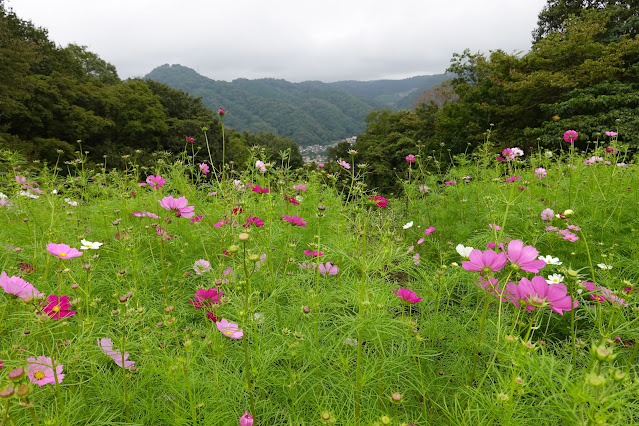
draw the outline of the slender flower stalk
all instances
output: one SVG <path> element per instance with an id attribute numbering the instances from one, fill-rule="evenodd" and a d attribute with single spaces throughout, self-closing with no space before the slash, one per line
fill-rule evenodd
<path id="1" fill-rule="evenodd" d="M 241 238 L 242 236 L 247 234 L 240 234 L 240 239 L 243 244 L 243 264 L 246 282 L 244 291 L 245 293 L 243 311 L 244 309 L 244 316 L 243 321 L 246 325 L 244 330 L 248 330 L 249 304 L 249 297 L 251 290 L 250 279 L 250 275 L 247 260 L 247 255 L 246 242 L 249 238 Z M 250 402 L 251 412 L 255 414 L 255 404 L 252 389 L 252 381 L 250 367 L 248 345 L 248 338 L 244 334 L 243 339 L 244 359 L 247 390 L 249 394 Z"/>

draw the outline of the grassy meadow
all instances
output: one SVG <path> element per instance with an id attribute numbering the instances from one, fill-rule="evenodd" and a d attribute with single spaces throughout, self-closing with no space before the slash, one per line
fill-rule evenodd
<path id="1" fill-rule="evenodd" d="M 637 353 L 639 346 L 637 287 L 639 276 L 639 171 L 613 132 L 580 151 L 569 133 L 552 149 L 518 146 L 498 153 L 488 143 L 471 153 L 454 157 L 446 172 L 436 156 L 414 151 L 398 174 L 403 190 L 395 194 L 378 194 L 361 182 L 367 168 L 345 157 L 342 162 L 289 170 L 285 160 L 270 165 L 254 150 L 244 172 L 193 163 L 190 146 L 178 157 L 158 152 L 150 169 L 137 166 L 135 155 L 123 159 L 120 171 L 88 165 L 80 143 L 76 162 L 47 166 L 26 164 L 18 154 L 2 150 L 0 161 L 0 330 L 0 426 L 9 425 L 551 425 L 639 424 Z"/>

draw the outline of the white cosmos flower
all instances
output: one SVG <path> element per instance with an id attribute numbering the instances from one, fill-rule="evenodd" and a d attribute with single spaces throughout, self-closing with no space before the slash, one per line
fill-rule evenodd
<path id="1" fill-rule="evenodd" d="M 19 190 L 18 195 L 25 197 L 31 198 L 34 199 L 38 199 L 39 197 L 40 196 L 30 193 L 32 192 L 24 191 L 20 191 Z"/>
<path id="2" fill-rule="evenodd" d="M 537 259 L 544 261 L 546 264 L 551 265 L 561 265 L 562 263 L 559 259 L 551 256 L 552 255 L 549 255 L 545 256 L 539 256 L 539 258 Z"/>
<path id="3" fill-rule="evenodd" d="M 601 264 L 597 264 L 598 267 L 602 269 L 605 269 L 610 270 L 614 267 L 611 265 L 607 265 L 603 263 L 599 263 Z"/>
<path id="4" fill-rule="evenodd" d="M 549 285 L 552 284 L 559 284 L 563 283 L 564 279 L 564 276 L 560 274 L 553 274 L 548 276 L 547 280 L 546 280 Z"/>
<path id="5" fill-rule="evenodd" d="M 413 221 L 411 221 L 409 222 L 404 225 L 403 224 L 403 229 L 408 229 L 412 227 L 413 225 Z"/>
<path id="6" fill-rule="evenodd" d="M 69 198 L 65 198 L 64 201 L 69 205 L 74 207 L 78 205 L 78 202 L 73 200 Z"/>
<path id="7" fill-rule="evenodd" d="M 457 251 L 459 255 L 465 258 L 469 258 L 470 253 L 475 249 L 472 247 L 466 247 L 461 244 L 458 244 L 456 247 L 456 251 Z"/>
<path id="8" fill-rule="evenodd" d="M 100 248 L 100 246 L 104 243 L 96 242 L 92 242 L 83 239 L 81 240 L 82 244 L 83 245 L 79 248 L 83 250 L 89 249 L 93 249 L 96 250 Z"/>
<path id="9" fill-rule="evenodd" d="M 0 193 L 0 199 L 7 199 L 8 197 L 8 196 L 1 192 Z"/>

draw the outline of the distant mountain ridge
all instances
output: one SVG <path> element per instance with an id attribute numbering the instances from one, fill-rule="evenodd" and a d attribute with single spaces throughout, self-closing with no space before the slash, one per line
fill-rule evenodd
<path id="1" fill-rule="evenodd" d="M 300 145 L 324 144 L 362 133 L 366 127 L 365 118 L 372 110 L 410 108 L 420 94 L 448 79 L 449 75 L 420 76 L 402 80 L 350 81 L 327 83 L 312 81 L 293 83 L 279 79 L 237 79 L 230 82 L 214 80 L 199 74 L 193 69 L 177 64 L 166 64 L 153 69 L 145 78 L 160 82 L 202 98 L 202 102 L 215 112 L 222 106 L 228 113 L 224 119 L 226 125 L 240 131 L 259 132 L 271 132 L 291 138 Z"/>

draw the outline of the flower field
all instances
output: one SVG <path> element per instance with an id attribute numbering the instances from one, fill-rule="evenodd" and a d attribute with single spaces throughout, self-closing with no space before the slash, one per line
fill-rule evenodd
<path id="1" fill-rule="evenodd" d="M 396 170 L 403 191 L 395 194 L 378 193 L 362 184 L 367 166 L 341 161 L 289 170 L 285 161 L 271 164 L 255 150 L 245 171 L 194 162 L 188 151 L 178 157 L 156 154 L 154 167 L 143 171 L 130 156 L 121 171 L 89 167 L 82 151 L 63 177 L 56 167 L 33 168 L 8 150 L 0 155 L 0 425 L 340 425 L 639 424 L 637 357 L 639 346 L 637 283 L 639 276 L 639 172 L 614 132 L 580 150 L 578 131 L 568 130 L 553 149 L 511 147 L 497 153 L 488 142 L 472 154 L 455 156 L 448 172 L 436 173 L 438 160 L 418 151 L 407 155 L 404 170 Z"/>

